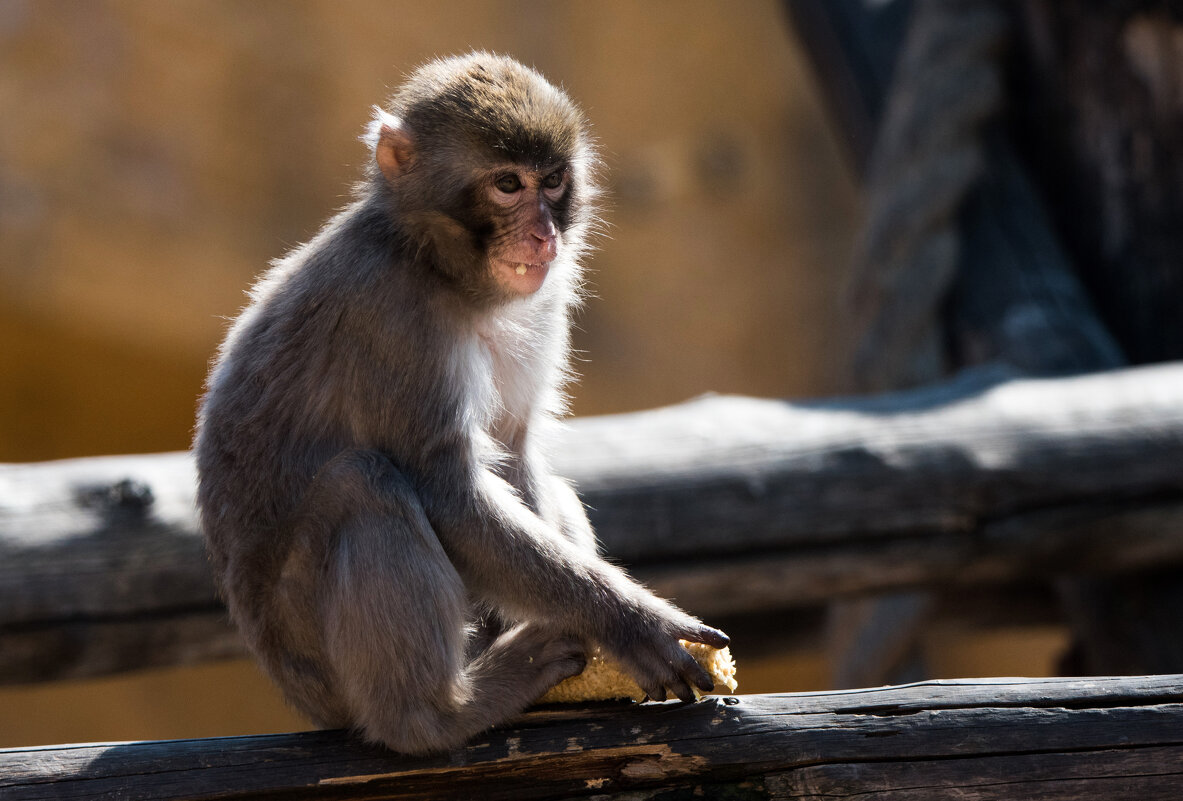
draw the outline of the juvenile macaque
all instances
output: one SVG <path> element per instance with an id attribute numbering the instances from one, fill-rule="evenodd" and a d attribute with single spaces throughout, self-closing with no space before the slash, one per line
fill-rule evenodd
<path id="1" fill-rule="evenodd" d="M 592 218 L 592 153 L 581 114 L 563 93 L 512 59 L 480 53 L 426 64 L 378 111 L 366 137 L 374 157 L 354 201 L 307 243 L 277 262 L 253 289 L 251 303 L 232 327 L 209 379 L 195 440 L 201 518 L 221 591 L 248 644 L 294 706 L 324 727 L 348 727 L 401 752 L 446 749 L 517 714 L 562 679 L 582 671 L 586 649 L 596 644 L 625 666 L 652 699 L 694 699 L 693 686 L 709 692 L 712 680 L 677 640 L 725 646 L 728 637 L 659 599 L 599 557 L 583 507 L 570 487 L 550 472 L 541 447 L 563 403 L 560 386 L 567 375 L 568 317 L 580 287 L 579 259 Z"/>

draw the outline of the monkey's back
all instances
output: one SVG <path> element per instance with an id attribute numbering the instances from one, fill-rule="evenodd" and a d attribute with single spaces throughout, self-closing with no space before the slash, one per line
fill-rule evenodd
<path id="1" fill-rule="evenodd" d="M 386 333 L 372 330 L 384 299 L 366 287 L 373 274 L 392 258 L 388 243 L 376 243 L 367 229 L 367 209 L 355 204 L 333 219 L 313 240 L 274 265 L 252 289 L 252 301 L 232 326 L 211 372 L 200 410 L 194 445 L 198 474 L 197 501 L 215 572 L 222 581 L 232 562 L 249 563 L 242 572 L 267 577 L 272 571 L 254 572 L 261 551 L 281 551 L 286 527 L 318 469 L 342 449 L 367 445 L 356 423 L 370 413 L 355 410 L 375 406 L 375 397 L 385 394 L 375 381 L 380 346 L 368 339 L 385 335 L 399 320 L 385 321 Z M 388 364 L 382 385 L 392 389 L 400 384 L 400 366 Z M 385 292 L 398 294 L 397 275 L 389 275 Z M 397 391 L 380 403 L 388 409 L 401 403 Z"/>

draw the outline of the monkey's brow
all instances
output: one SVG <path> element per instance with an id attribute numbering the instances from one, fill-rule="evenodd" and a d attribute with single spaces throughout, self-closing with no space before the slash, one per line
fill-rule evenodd
<path id="1" fill-rule="evenodd" d="M 555 173 L 555 169 L 529 167 L 524 165 L 506 164 L 499 169 L 483 172 L 475 178 L 471 185 L 475 186 L 488 185 L 507 175 L 511 174 L 519 178 L 524 185 L 537 184 L 540 188 L 550 175 Z"/>
<path id="2" fill-rule="evenodd" d="M 534 164 L 523 162 L 509 162 L 508 169 L 519 170 L 524 173 L 531 173 L 537 175 L 549 175 L 567 167 L 567 163 L 560 161 L 554 163 L 542 164 Z"/>
<path id="3" fill-rule="evenodd" d="M 569 169 L 569 161 L 565 159 L 557 159 L 552 161 L 542 163 L 519 161 L 506 161 L 488 171 L 492 175 L 503 175 L 506 171 L 530 173 L 545 176 L 561 170 Z"/>

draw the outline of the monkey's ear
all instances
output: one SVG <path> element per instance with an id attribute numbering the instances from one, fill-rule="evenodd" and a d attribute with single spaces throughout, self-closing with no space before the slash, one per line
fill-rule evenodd
<path id="1" fill-rule="evenodd" d="M 392 181 L 406 172 L 414 158 L 414 140 L 411 132 L 402 120 L 376 107 L 375 118 L 370 124 L 365 139 L 373 149 L 377 165 L 388 181 Z"/>

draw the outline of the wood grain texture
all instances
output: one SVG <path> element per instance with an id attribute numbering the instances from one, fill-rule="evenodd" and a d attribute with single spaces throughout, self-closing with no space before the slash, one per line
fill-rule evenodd
<path id="1" fill-rule="evenodd" d="M 1021 380 L 988 371 L 971 372 L 949 383 L 890 395 L 809 403 L 715 396 L 664 409 L 573 421 L 554 457 L 558 470 L 576 481 L 607 552 L 661 592 L 703 615 L 750 611 L 906 587 L 1002 581 L 1025 577 L 1120 571 L 1183 562 L 1183 364 L 1169 364 L 1059 379 Z M 0 681 L 39 681 L 225 656 L 239 650 L 214 591 L 193 510 L 193 465 L 187 453 L 0 466 Z"/>
<path id="2" fill-rule="evenodd" d="M 178 741 L 80 745 L 0 750 L 0 796 L 10 801 L 50 798 L 190 799 L 271 798 L 449 798 L 538 799 L 581 797 L 624 799 L 716 797 L 763 799 L 901 798 L 1044 799 L 1174 799 L 1183 776 L 1183 676 L 1079 679 L 995 679 L 931 682 L 870 690 L 712 698 L 696 704 L 627 705 L 538 710 L 453 752 L 426 758 L 404 757 L 359 743 L 340 731 Z"/>

